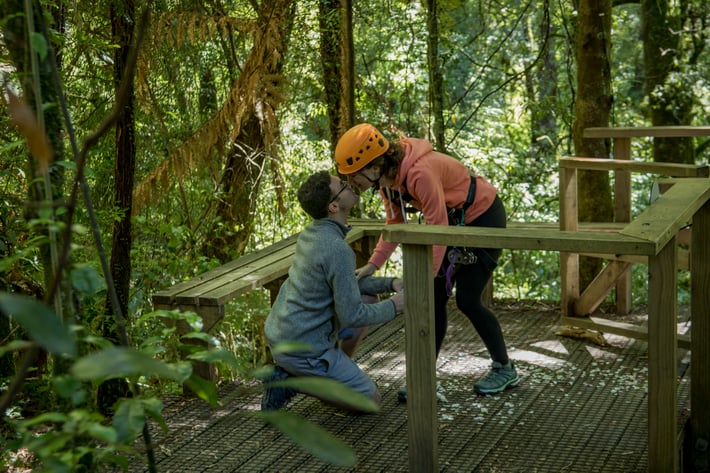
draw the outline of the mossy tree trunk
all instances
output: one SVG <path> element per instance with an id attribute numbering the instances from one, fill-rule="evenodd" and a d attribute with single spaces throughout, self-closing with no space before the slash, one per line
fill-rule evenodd
<path id="1" fill-rule="evenodd" d="M 282 100 L 281 93 L 282 80 L 281 73 L 294 19 L 295 2 L 291 0 L 275 0 L 261 2 L 257 20 L 258 28 L 254 38 L 254 45 L 249 57 L 245 63 L 238 80 L 243 83 L 243 98 L 249 109 L 241 122 L 236 124 L 235 136 L 227 153 L 224 171 L 220 185 L 221 191 L 217 209 L 217 220 L 211 232 L 213 236 L 203 249 L 206 255 L 215 257 L 223 263 L 244 252 L 253 230 L 256 213 L 256 197 L 266 171 L 270 168 L 277 180 L 277 159 L 278 123 L 275 111 Z"/>
<path id="2" fill-rule="evenodd" d="M 443 92 L 444 94 L 443 79 L 439 57 L 439 24 L 437 0 L 426 0 L 427 16 L 427 27 L 428 31 L 427 44 L 427 51 L 429 82 L 429 103 L 431 116 L 431 120 L 433 125 L 433 140 L 438 151 L 442 152 L 446 152 L 445 130 L 443 113 L 444 105 Z"/>
<path id="3" fill-rule="evenodd" d="M 579 4 L 576 37 L 577 81 L 577 92 L 573 130 L 575 152 L 576 156 L 603 158 L 609 158 L 609 140 L 583 138 L 583 129 L 590 127 L 606 127 L 609 123 L 609 117 L 613 100 L 611 89 L 610 64 L 611 0 L 581 0 Z M 579 221 L 584 222 L 609 222 L 613 220 L 613 208 L 611 198 L 610 179 L 607 172 L 580 171 L 578 175 L 578 203 Z M 580 287 L 586 287 L 601 269 L 601 260 L 592 258 L 580 258 Z"/>
<path id="4" fill-rule="evenodd" d="M 320 46 L 321 61 L 323 69 L 323 82 L 325 91 L 331 143 L 331 151 L 334 153 L 338 138 L 346 131 L 355 124 L 354 95 L 354 62 L 352 22 L 352 0 L 322 0 L 319 4 Z"/>
<path id="5" fill-rule="evenodd" d="M 641 18 L 645 80 L 644 91 L 648 99 L 650 117 L 652 125 L 659 126 L 689 125 L 692 119 L 692 109 L 694 100 L 692 86 L 682 72 L 679 64 L 682 50 L 681 40 L 683 35 L 679 6 L 673 6 L 669 0 L 641 0 Z M 692 138 L 654 138 L 654 161 L 694 164 L 695 154 Z M 679 73 L 671 76 L 674 71 Z"/>
<path id="6" fill-rule="evenodd" d="M 127 99 L 123 104 L 115 126 L 114 199 L 114 207 L 120 210 L 120 218 L 113 222 L 110 269 L 118 300 L 120 314 L 116 313 L 108 296 L 106 303 L 106 315 L 101 326 L 102 336 L 116 343 L 121 342 L 116 323 L 116 316 L 127 318 L 130 293 L 132 240 L 131 235 L 132 194 L 134 183 L 136 149 L 134 127 L 134 111 L 135 93 L 131 78 L 124 78 L 124 73 L 133 40 L 136 19 L 134 0 L 113 1 L 110 7 L 110 14 L 114 43 L 120 45 L 114 52 L 114 88 L 116 97 L 124 79 L 130 81 Z M 128 396 L 130 391 L 127 382 L 121 378 L 103 382 L 99 387 L 97 395 L 97 404 L 100 411 L 109 415 L 118 399 Z"/>

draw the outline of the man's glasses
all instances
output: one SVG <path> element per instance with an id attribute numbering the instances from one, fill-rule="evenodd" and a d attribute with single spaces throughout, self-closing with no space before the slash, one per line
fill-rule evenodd
<path id="1" fill-rule="evenodd" d="M 343 191 L 349 187 L 349 185 L 346 181 L 342 181 L 341 179 L 341 184 L 342 186 L 340 190 L 330 199 L 329 204 L 335 201 Z"/>

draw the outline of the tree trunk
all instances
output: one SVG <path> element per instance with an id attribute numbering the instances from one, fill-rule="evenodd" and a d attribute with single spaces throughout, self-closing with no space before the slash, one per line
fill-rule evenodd
<path id="1" fill-rule="evenodd" d="M 558 63 L 556 57 L 556 50 L 552 47 L 554 35 L 549 13 L 549 2 L 545 0 L 539 22 L 539 38 L 535 44 L 531 44 L 531 48 L 537 47 L 539 51 L 539 59 L 533 73 L 527 74 L 528 90 L 531 118 L 531 137 L 532 159 L 539 160 L 554 159 L 558 141 L 558 129 L 555 111 L 558 100 Z"/>
<path id="2" fill-rule="evenodd" d="M 438 151 L 446 153 L 445 130 L 443 112 L 443 77 L 439 60 L 439 38 L 438 21 L 437 0 L 426 0 L 427 13 L 428 38 L 427 47 L 427 54 L 429 74 L 429 98 L 431 113 L 433 121 L 433 132 L 435 145 Z"/>
<path id="3" fill-rule="evenodd" d="M 577 77 L 577 93 L 573 131 L 576 156 L 603 158 L 609 158 L 609 141 L 601 139 L 584 139 L 582 133 L 586 127 L 608 127 L 612 101 L 609 59 L 611 23 L 611 0 L 583 0 L 579 2 L 576 39 Z M 584 222 L 609 222 L 613 220 L 613 210 L 608 172 L 580 171 L 578 175 L 578 201 L 579 221 Z M 601 260 L 592 258 L 580 258 L 580 287 L 586 287 L 601 268 Z"/>
<path id="4" fill-rule="evenodd" d="M 114 318 L 119 315 L 127 319 L 130 293 L 131 265 L 130 251 L 132 246 L 131 229 L 131 213 L 135 166 L 134 101 L 135 95 L 132 84 L 126 101 L 116 122 L 115 134 L 114 207 L 120 209 L 121 218 L 113 222 L 113 231 L 110 270 L 118 298 L 120 314 L 115 314 L 109 296 L 106 301 L 106 317 L 101 327 L 102 335 L 115 343 L 119 343 L 120 338 Z M 112 3 L 110 10 L 113 38 L 118 47 L 114 53 L 114 87 L 116 97 L 120 87 L 133 38 L 135 19 L 135 7 L 134 0 L 125 0 Z M 110 414 L 116 401 L 129 394 L 129 387 L 123 378 L 102 382 L 98 389 L 97 400 L 98 409 L 105 414 Z"/>
<path id="5" fill-rule="evenodd" d="M 689 125 L 692 118 L 691 112 L 694 100 L 691 85 L 686 83 L 680 78 L 670 79 L 671 72 L 679 70 L 675 63 L 679 60 L 681 44 L 681 22 L 679 13 L 672 15 L 669 0 L 641 0 L 641 24 L 644 58 L 645 81 L 644 88 L 649 101 L 649 111 L 652 125 Z M 694 164 L 695 156 L 692 138 L 654 138 L 654 161 Z"/>
<path id="6" fill-rule="evenodd" d="M 352 0 L 324 0 L 319 2 L 320 46 L 321 61 L 323 68 L 323 81 L 329 118 L 329 124 L 331 147 L 331 152 L 334 153 L 338 138 L 346 131 L 355 124 L 354 101 L 354 70 L 352 24 Z"/>
<path id="7" fill-rule="evenodd" d="M 29 189 L 27 211 L 25 216 L 28 221 L 38 217 L 37 210 L 43 207 L 53 206 L 62 199 L 64 186 L 64 168 L 54 164 L 64 159 L 63 130 L 61 111 L 56 105 L 59 101 L 52 77 L 52 65 L 48 56 L 43 58 L 30 47 L 29 39 L 28 23 L 33 25 L 32 34 L 43 35 L 41 26 L 44 19 L 32 8 L 29 21 L 25 10 L 27 3 L 21 0 L 7 0 L 0 3 L 0 15 L 3 19 L 3 31 L 4 41 L 21 83 L 23 92 L 23 99 L 31 109 L 35 111 L 38 123 L 42 126 L 52 148 L 52 155 L 47 176 L 40 175 L 38 163 L 32 155 L 28 154 L 26 173 L 32 183 Z M 72 318 L 71 301 L 71 289 L 57 267 L 52 247 L 61 248 L 60 234 L 56 234 L 48 239 L 51 243 L 43 244 L 40 248 L 41 259 L 44 272 L 44 292 L 41 297 L 48 297 L 47 290 L 57 283 L 57 289 L 54 300 L 48 302 L 54 305 L 56 313 L 61 317 Z M 46 373 L 48 359 L 45 351 L 41 351 L 35 362 L 36 374 Z M 38 225 L 33 228 L 40 234 L 49 235 L 50 229 Z M 55 369 L 60 370 L 66 365 L 60 359 L 55 365 Z M 63 29 L 63 25 L 56 25 L 59 30 Z M 62 220 L 54 215 L 55 220 Z M 35 74 L 38 80 L 35 84 Z"/>
<path id="8" fill-rule="evenodd" d="M 275 111 L 280 101 L 281 72 L 294 18 L 295 1 L 291 0 L 276 0 L 262 3 L 257 22 L 258 26 L 252 51 L 244 66 L 241 75 L 250 78 L 244 82 L 251 89 L 243 91 L 251 109 L 247 116 L 238 126 L 236 136 L 228 153 L 224 173 L 221 180 L 221 198 L 217 207 L 217 219 L 212 232 L 213 236 L 203 249 L 205 255 L 214 257 L 224 263 L 242 253 L 246 247 L 254 225 L 256 197 L 265 169 L 269 166 L 275 168 L 276 145 L 278 138 L 278 124 Z"/>

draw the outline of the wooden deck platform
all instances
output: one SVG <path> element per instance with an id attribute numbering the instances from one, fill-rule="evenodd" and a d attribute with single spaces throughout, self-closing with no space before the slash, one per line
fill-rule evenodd
<path id="1" fill-rule="evenodd" d="M 523 378 L 520 386 L 497 396 L 478 396 L 472 392 L 472 383 L 486 371 L 489 363 L 485 348 L 468 321 L 455 310 L 451 310 L 449 331 L 438 364 L 437 375 L 446 392 L 448 403 L 439 403 L 439 463 L 441 472 L 600 472 L 644 472 L 648 470 L 647 383 L 647 343 L 614 335 L 606 335 L 607 346 L 556 335 L 560 316 L 558 306 L 528 307 L 498 304 L 494 308 L 501 320 L 511 356 Z M 166 399 L 164 415 L 170 431 L 165 434 L 158 427 L 151 428 L 160 472 L 290 472 L 404 472 L 408 470 L 407 408 L 396 401 L 396 392 L 404 383 L 404 321 L 401 317 L 370 332 L 355 358 L 378 383 L 383 395 L 382 413 L 375 415 L 351 415 L 329 407 L 312 398 L 298 395 L 287 408 L 322 426 L 352 446 L 360 459 L 354 469 L 336 468 L 300 451 L 292 442 L 253 415 L 259 408 L 262 390 L 260 383 L 251 382 L 231 384 L 220 389 L 221 407 L 213 409 L 199 400 L 177 396 Z M 679 351 L 679 395 L 678 430 L 688 417 L 689 371 L 686 351 Z M 687 309 L 679 309 L 679 333 L 686 332 Z M 645 313 L 629 315 L 626 322 L 644 324 Z M 130 472 L 148 471 L 141 459 L 131 465 Z"/>

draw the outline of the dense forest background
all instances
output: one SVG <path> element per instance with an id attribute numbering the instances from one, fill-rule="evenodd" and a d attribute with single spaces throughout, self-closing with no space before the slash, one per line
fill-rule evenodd
<path id="1" fill-rule="evenodd" d="M 357 122 L 370 121 L 393 138 L 404 135 L 425 137 L 495 183 L 513 221 L 558 221 L 557 158 L 564 155 L 610 157 L 610 141 L 582 139 L 581 129 L 597 126 L 707 125 L 710 114 L 709 57 L 710 7 L 705 0 L 576 1 L 490 0 L 330 0 L 46 1 L 2 1 L 0 64 L 3 97 L 0 118 L 0 311 L 0 387 L 8 452 L 28 444 L 37 431 L 29 418 L 66 407 L 89 406 L 88 425 L 102 424 L 90 415 L 116 415 L 116 399 L 177 388 L 187 378 L 173 374 L 149 379 L 139 372 L 126 373 L 128 382 L 103 371 L 82 375 L 72 358 L 123 345 L 179 368 L 179 339 L 159 317 L 190 317 L 186 315 L 153 313 L 149 298 L 154 292 L 296 233 L 308 220 L 296 203 L 295 191 L 308 174 L 326 168 L 336 173 L 331 154 L 338 135 Z M 268 295 L 256 292 L 234 303 L 212 341 L 235 356 L 221 367 L 225 379 L 244 375 L 264 361 L 261 325 L 268 308 Z M 555 300 L 559 297 L 559 262 L 557 254 L 507 252 L 495 276 L 495 298 Z M 709 140 L 633 140 L 633 159 L 707 164 Z M 580 183 L 580 219 L 588 221 L 611 219 L 611 188 L 607 174 L 587 173 Z M 648 176 L 634 176 L 635 213 L 647 205 L 651 184 Z M 356 216 L 380 218 L 382 214 L 378 199 L 365 194 Z M 47 465 L 54 452 L 48 443 L 30 448 Z M 40 313 L 47 333 L 17 313 Z M 131 406 L 143 415 L 158 415 L 149 401 Z M 107 440 L 88 428 L 78 433 L 99 442 Z M 66 321 L 55 333 L 52 317 Z M 134 431 L 112 440 L 129 442 Z M 36 340 L 39 333 L 61 343 Z M 642 290 L 645 283 L 642 271 L 636 280 Z M 81 461 L 78 453 L 62 462 Z M 642 304 L 646 294 L 634 291 Z M 395 262 L 386 272 L 400 271 Z"/>

